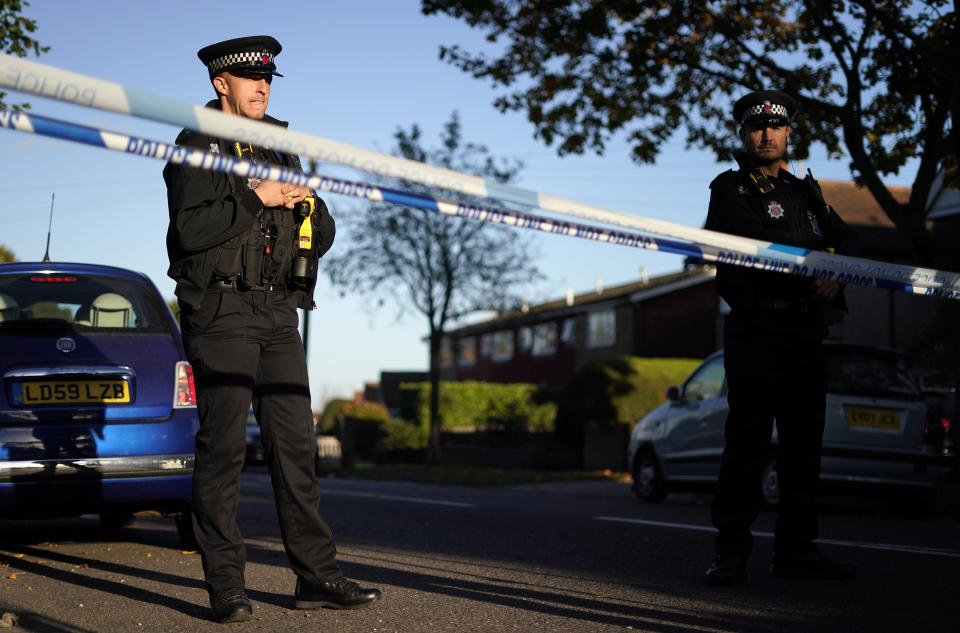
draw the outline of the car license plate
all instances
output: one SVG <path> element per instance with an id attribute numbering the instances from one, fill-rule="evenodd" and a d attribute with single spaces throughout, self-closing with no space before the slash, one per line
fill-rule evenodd
<path id="1" fill-rule="evenodd" d="M 126 380 L 80 380 L 75 381 L 20 382 L 12 384 L 12 402 L 16 405 L 91 403 L 130 403 L 129 385 Z"/>
<path id="2" fill-rule="evenodd" d="M 878 429 L 900 431 L 900 416 L 898 412 L 891 410 L 851 408 L 846 408 L 846 413 L 848 426 L 854 427 Z"/>

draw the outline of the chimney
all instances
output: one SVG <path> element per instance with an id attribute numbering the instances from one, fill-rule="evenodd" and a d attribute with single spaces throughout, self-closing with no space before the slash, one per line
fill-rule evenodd
<path id="1" fill-rule="evenodd" d="M 598 295 L 603 293 L 603 284 L 602 279 L 599 275 L 596 279 L 596 294 L 599 294 Z"/>
<path id="2" fill-rule="evenodd" d="M 566 292 L 566 304 L 571 307 L 574 303 L 574 295 L 572 287 L 568 285 Z"/>

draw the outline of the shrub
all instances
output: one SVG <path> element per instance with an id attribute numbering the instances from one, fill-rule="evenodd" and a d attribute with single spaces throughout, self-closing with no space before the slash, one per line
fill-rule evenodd
<path id="1" fill-rule="evenodd" d="M 441 383 L 439 412 L 443 428 L 503 428 L 531 430 L 552 430 L 557 405 L 535 385 L 524 383 L 489 383 L 473 381 Z M 400 417 L 413 422 L 429 433 L 429 411 L 430 383 L 402 383 L 400 387 Z"/>
<path id="2" fill-rule="evenodd" d="M 634 423 L 665 400 L 665 391 L 667 387 L 680 384 L 701 361 L 697 359 L 645 358 L 625 356 L 590 364 L 583 368 L 560 394 L 556 422 L 557 435 L 564 443 L 577 446 L 582 442 L 584 429 L 591 425 L 600 428 L 610 428 L 619 423 Z"/>
<path id="3" fill-rule="evenodd" d="M 335 398 L 328 401 L 316 425 L 316 433 L 319 435 L 333 435 L 337 433 L 338 428 L 338 418 L 340 417 L 342 407 L 352 402 L 345 399 Z"/>
<path id="4" fill-rule="evenodd" d="M 385 406 L 381 404 L 366 402 L 348 402 L 340 407 L 340 416 L 344 423 L 348 423 L 352 427 L 353 437 L 353 447 L 357 455 L 366 458 L 372 457 L 379 442 L 386 434 L 385 428 L 390 418 Z"/>

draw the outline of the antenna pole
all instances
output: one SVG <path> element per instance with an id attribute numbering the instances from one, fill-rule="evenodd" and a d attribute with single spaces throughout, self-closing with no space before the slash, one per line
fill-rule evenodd
<path id="1" fill-rule="evenodd" d="M 49 217 L 48 229 L 48 233 L 46 243 L 46 248 L 44 256 L 42 262 L 50 262 L 49 249 L 52 226 L 52 221 L 55 193 L 53 193 L 51 197 L 51 205 Z"/>

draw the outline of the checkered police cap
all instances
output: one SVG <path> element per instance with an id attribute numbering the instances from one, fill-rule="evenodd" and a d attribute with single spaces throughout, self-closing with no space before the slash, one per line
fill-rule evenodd
<path id="1" fill-rule="evenodd" d="M 222 72 L 271 74 L 283 77 L 276 70 L 274 59 L 280 52 L 282 48 L 277 40 L 269 36 L 253 36 L 228 40 L 210 45 L 201 49 L 197 54 L 200 59 L 207 67 L 211 78 Z"/>
<path id="2" fill-rule="evenodd" d="M 778 91 L 765 90 L 750 93 L 739 99 L 735 104 L 733 110 L 733 117 L 739 125 L 762 123 L 785 125 L 789 124 L 797 109 L 797 102 L 791 97 L 785 93 Z"/>

